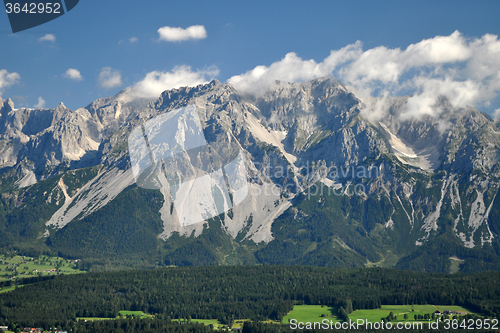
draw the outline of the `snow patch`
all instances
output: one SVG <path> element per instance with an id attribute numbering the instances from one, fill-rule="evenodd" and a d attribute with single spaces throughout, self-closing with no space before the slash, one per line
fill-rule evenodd
<path id="1" fill-rule="evenodd" d="M 286 132 L 274 131 L 268 131 L 252 114 L 248 113 L 246 115 L 246 121 L 248 125 L 248 128 L 253 135 L 261 141 L 272 145 L 278 148 L 290 164 L 294 164 L 296 162 L 297 158 L 293 155 L 285 151 L 282 141 L 286 136 Z"/>
<path id="2" fill-rule="evenodd" d="M 424 170 L 433 171 L 439 166 L 440 162 L 439 163 L 440 154 L 437 148 L 433 146 L 417 151 L 403 142 L 402 140 L 392 133 L 389 130 L 383 123 L 379 123 L 383 130 L 390 144 L 394 154 L 401 163 L 418 167 Z"/>

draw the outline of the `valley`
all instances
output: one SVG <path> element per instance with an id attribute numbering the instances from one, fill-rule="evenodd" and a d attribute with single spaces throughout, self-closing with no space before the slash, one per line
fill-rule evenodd
<path id="1" fill-rule="evenodd" d="M 68 1 L 5 1 L 5 19 L 0 24 L 0 333 L 313 333 L 328 332 L 491 333 L 500 331 L 500 0 L 474 1 L 279 1 Z"/>
<path id="2" fill-rule="evenodd" d="M 342 323 L 360 319 L 373 322 L 414 323 L 434 321 L 442 318 L 441 326 L 449 319 L 481 321 L 497 319 L 500 313 L 498 273 L 490 272 L 471 274 L 436 274 L 376 268 L 339 269 L 297 266 L 220 266 L 216 267 L 175 267 L 150 270 L 137 270 L 52 276 L 47 280 L 34 283 L 0 295 L 0 324 L 48 328 L 59 327 L 66 329 L 91 330 L 99 331 L 129 325 L 147 325 L 152 329 L 158 325 L 191 327 L 195 325 L 202 325 L 208 330 L 215 328 L 223 331 L 225 327 L 248 329 L 254 325 L 266 325 L 272 331 L 290 330 L 290 320 L 305 322 L 320 322 L 325 319 L 334 323 Z"/>

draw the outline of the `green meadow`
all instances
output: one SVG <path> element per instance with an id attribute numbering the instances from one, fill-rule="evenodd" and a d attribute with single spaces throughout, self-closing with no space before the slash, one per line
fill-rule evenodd
<path id="1" fill-rule="evenodd" d="M 145 316 L 145 313 L 141 311 L 127 311 L 123 310 L 118 313 L 122 316 L 128 316 L 126 315 L 140 317 Z"/>
<path id="2" fill-rule="evenodd" d="M 11 291 L 15 289 L 15 286 L 10 286 L 8 287 L 0 287 L 0 294 L 5 293 Z"/>
<path id="3" fill-rule="evenodd" d="M 57 257 L 41 256 L 35 257 L 0 255 L 0 282 L 10 280 L 11 278 L 16 279 L 59 274 L 70 274 L 83 273 L 83 271 L 77 269 L 77 262 Z"/>
<path id="4" fill-rule="evenodd" d="M 382 307 L 378 309 L 370 309 L 356 310 L 349 314 L 349 319 L 355 320 L 360 319 L 373 322 L 380 322 L 381 319 L 387 317 L 392 312 L 397 317 L 397 321 L 404 321 L 404 314 L 408 314 L 408 321 L 414 321 L 414 315 L 417 314 L 424 315 L 433 313 L 437 310 L 464 311 L 470 313 L 470 311 L 460 306 L 436 305 L 382 305 Z M 334 322 L 341 321 L 335 316 L 336 310 L 330 307 L 318 305 L 295 305 L 293 309 L 288 315 L 283 318 L 283 323 L 289 323 L 290 319 L 295 319 L 299 322 L 320 322 L 326 318 Z"/>
<path id="5" fill-rule="evenodd" d="M 210 319 L 192 319 L 191 322 L 200 323 L 200 324 L 209 325 L 213 325 L 214 328 L 218 328 L 218 327 L 222 326 L 218 320 Z M 235 327 L 237 326 L 232 326 Z"/>
<path id="6" fill-rule="evenodd" d="M 290 319 L 295 319 L 299 322 L 320 322 L 326 318 L 335 322 L 340 321 L 335 315 L 336 311 L 335 309 L 330 307 L 319 305 L 295 305 L 292 311 L 288 315 L 283 318 L 282 323 L 289 323 Z"/>

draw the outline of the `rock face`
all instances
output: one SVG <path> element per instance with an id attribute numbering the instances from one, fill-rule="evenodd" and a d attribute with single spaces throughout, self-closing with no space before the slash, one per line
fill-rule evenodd
<path id="1" fill-rule="evenodd" d="M 4 191 L 25 188 L 63 175 L 53 188 L 60 197 L 48 216 L 40 217 L 45 227 L 39 230 L 50 240 L 107 207 L 135 182 L 127 143 L 131 134 L 149 121 L 183 107 L 195 106 L 209 148 L 188 154 L 183 158 L 165 164 L 166 177 L 200 169 L 212 171 L 222 168 L 212 156 L 241 156 L 246 171 L 248 194 L 217 217 L 220 228 L 234 246 L 248 242 L 269 244 L 257 251 L 253 260 L 272 263 L 299 263 L 317 253 L 316 259 L 333 255 L 323 248 L 335 249 L 333 256 L 346 257 L 344 263 L 325 261 L 321 265 L 343 265 L 350 260 L 355 264 L 378 261 L 382 263 L 388 258 L 404 268 L 426 269 L 410 265 L 425 257 L 423 249 L 446 238 L 450 256 L 474 256 L 466 249 L 475 248 L 496 258 L 500 227 L 499 168 L 500 128 L 488 116 L 472 108 L 453 109 L 446 99 L 439 101 L 440 116 L 415 119 L 401 113 L 407 98 L 395 98 L 387 111 L 387 117 L 375 124 L 363 116 L 363 103 L 334 78 L 323 78 L 303 83 L 276 82 L 273 89 L 257 99 L 243 98 L 231 85 L 212 80 L 209 84 L 166 91 L 153 103 L 124 101 L 119 95 L 95 101 L 86 107 L 72 112 L 61 104 L 55 109 L 15 109 L 11 100 L 0 100 L 0 167 L 3 179 L 10 184 Z M 175 237 L 201 237 L 212 227 L 213 219 L 186 224 L 179 220 L 180 202 L 187 202 L 197 195 L 193 192 L 180 192 L 175 199 L 167 187 L 158 187 L 163 200 L 159 213 L 163 230 L 158 236 L 167 244 Z M 312 228 L 322 215 L 335 231 L 340 222 L 349 226 L 322 239 Z M 67 187 L 78 170 L 95 170 L 77 186 Z M 301 253 L 286 254 L 292 242 L 298 248 L 307 245 Z M 181 146 L 187 133 L 179 130 L 175 136 Z M 293 235 L 286 234 L 287 223 L 297 232 Z M 22 199 L 13 208 L 23 207 Z"/>
<path id="2" fill-rule="evenodd" d="M 10 99 L 2 104 L 0 123 L 0 143 L 3 147 L 0 167 L 8 167 L 20 164 L 23 173 L 35 174 L 28 183 L 22 182 L 18 184 L 24 186 L 31 185 L 37 179 L 44 179 L 58 173 L 53 169 L 63 165 L 68 165 L 75 161 L 80 161 L 99 149 L 100 133 L 97 123 L 91 117 L 90 113 L 84 109 L 73 111 L 67 108 L 61 103 L 55 110 L 47 109 L 15 109 Z"/>

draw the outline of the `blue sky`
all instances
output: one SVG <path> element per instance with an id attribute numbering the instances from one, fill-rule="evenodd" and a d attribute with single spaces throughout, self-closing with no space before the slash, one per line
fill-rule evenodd
<path id="1" fill-rule="evenodd" d="M 459 103 L 475 106 L 490 113 L 500 113 L 500 41 L 500 1 L 195 1 L 81 0 L 74 9 L 60 18 L 23 32 L 12 34 L 6 13 L 0 15 L 0 96 L 14 99 L 16 107 L 33 107 L 37 104 L 52 108 L 62 102 L 72 110 L 85 106 L 96 99 L 113 95 L 127 87 L 134 87 L 132 97 L 153 97 L 162 89 L 182 85 L 192 85 L 216 78 L 222 82 L 230 82 L 244 92 L 257 94 L 275 79 L 302 81 L 324 75 L 335 75 L 362 96 L 389 96 L 415 92 L 415 108 L 407 112 L 431 113 L 432 99 L 439 94 L 448 95 Z M 170 41 L 183 36 L 187 39 L 180 41 Z M 189 29 L 179 32 L 168 28 Z M 443 83 L 450 89 L 442 89 Z"/>

